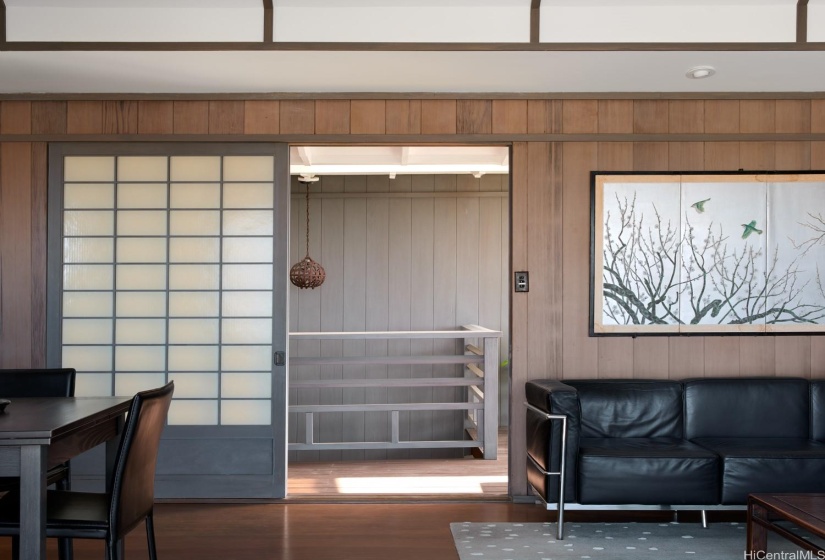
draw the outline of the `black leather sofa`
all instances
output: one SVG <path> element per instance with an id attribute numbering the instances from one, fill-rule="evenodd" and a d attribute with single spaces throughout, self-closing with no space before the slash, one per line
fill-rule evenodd
<path id="1" fill-rule="evenodd" d="M 713 509 L 745 506 L 749 492 L 825 492 L 825 381 L 794 378 L 708 378 L 679 381 L 655 380 L 578 380 L 574 381 L 536 380 L 526 383 L 528 482 L 550 508 L 559 510 L 559 539 L 562 535 L 564 509 L 646 508 L 669 509 L 702 509 Z M 566 438 L 562 438 L 562 418 L 566 419 Z M 564 484 L 560 503 L 560 478 Z M 562 459 L 562 439 L 566 448 Z"/>

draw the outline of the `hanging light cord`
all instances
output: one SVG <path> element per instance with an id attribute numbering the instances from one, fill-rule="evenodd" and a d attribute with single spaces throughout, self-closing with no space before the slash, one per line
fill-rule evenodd
<path id="1" fill-rule="evenodd" d="M 309 188 L 310 184 L 308 181 L 306 184 L 306 258 L 310 257 L 309 256 L 309 244 L 310 222 L 309 194 Z"/>

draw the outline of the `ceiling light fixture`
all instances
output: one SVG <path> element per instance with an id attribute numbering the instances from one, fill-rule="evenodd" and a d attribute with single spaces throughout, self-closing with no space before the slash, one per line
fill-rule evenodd
<path id="1" fill-rule="evenodd" d="M 712 76 L 716 73 L 716 69 L 710 66 L 697 66 L 689 69 L 685 74 L 687 78 L 692 79 L 702 79 L 707 78 Z"/>

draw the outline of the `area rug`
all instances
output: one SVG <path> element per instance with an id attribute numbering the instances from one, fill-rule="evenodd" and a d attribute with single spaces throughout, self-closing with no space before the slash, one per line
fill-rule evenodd
<path id="1" fill-rule="evenodd" d="M 599 559 L 605 560 L 646 559 L 668 560 L 684 558 L 707 560 L 745 560 L 746 523 L 710 523 L 707 529 L 696 523 L 566 523 L 564 540 L 556 540 L 557 528 L 555 523 L 466 523 L 451 523 L 451 529 L 460 560 L 546 560 Z M 806 558 L 808 553 L 802 554 L 798 548 L 777 536 L 768 535 L 769 551 L 788 554 L 797 553 L 796 558 Z M 779 554 L 776 558 L 795 558 Z"/>

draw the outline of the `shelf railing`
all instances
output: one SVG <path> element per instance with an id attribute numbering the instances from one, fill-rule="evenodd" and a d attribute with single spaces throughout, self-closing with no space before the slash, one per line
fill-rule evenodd
<path id="1" fill-rule="evenodd" d="M 326 379 L 290 380 L 289 389 L 424 387 L 466 387 L 466 399 L 459 402 L 361 403 L 333 404 L 289 404 L 289 411 L 305 415 L 305 429 L 304 442 L 289 443 L 289 450 L 413 449 L 436 448 L 481 448 L 484 459 L 495 459 L 497 455 L 499 341 L 503 333 L 476 325 L 467 325 L 455 330 L 422 331 L 290 332 L 290 341 L 315 340 L 381 340 L 404 339 L 462 339 L 463 355 L 366 356 L 305 357 L 289 355 L 289 366 L 329 365 L 464 365 L 463 377 Z M 315 442 L 314 427 L 315 415 L 328 412 L 388 412 L 390 441 L 347 441 Z M 445 411 L 466 410 L 464 433 L 477 434 L 474 439 L 450 440 L 400 440 L 400 411 Z"/>

